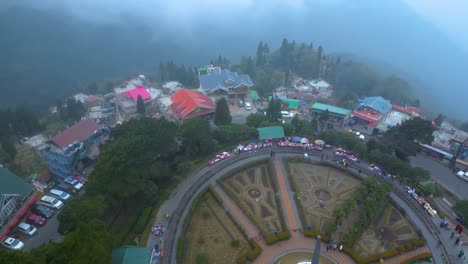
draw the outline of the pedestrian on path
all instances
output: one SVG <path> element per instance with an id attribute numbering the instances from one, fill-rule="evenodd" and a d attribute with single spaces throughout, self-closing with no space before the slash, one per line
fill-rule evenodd
<path id="1" fill-rule="evenodd" d="M 460 241 L 460 238 L 457 238 L 455 242 L 455 245 L 458 245 Z"/>
<path id="2" fill-rule="evenodd" d="M 327 245 L 326 250 L 327 254 L 330 248 L 330 245 Z"/>
<path id="3" fill-rule="evenodd" d="M 452 231 L 450 238 L 451 240 L 453 238 L 455 233 L 453 232 Z"/>
<path id="4" fill-rule="evenodd" d="M 339 250 L 341 253 L 343 250 L 343 245 L 340 245 Z"/>
<path id="5" fill-rule="evenodd" d="M 459 259 L 460 258 L 464 255 L 464 251 L 462 250 L 461 250 L 458 255 Z"/>

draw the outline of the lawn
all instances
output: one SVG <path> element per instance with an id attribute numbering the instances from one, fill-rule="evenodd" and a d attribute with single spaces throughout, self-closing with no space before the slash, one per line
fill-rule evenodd
<path id="1" fill-rule="evenodd" d="M 222 186 L 233 199 L 237 202 L 239 206 L 246 214 L 250 219 L 260 230 L 264 234 L 272 233 L 276 231 L 280 232 L 283 231 L 282 219 L 279 212 L 280 208 L 277 202 L 275 195 L 276 192 L 272 180 L 269 164 L 265 163 L 247 168 L 230 176 L 222 181 Z"/>
<path id="2" fill-rule="evenodd" d="M 211 193 L 207 192 L 200 199 L 200 201 L 191 218 L 188 227 L 184 232 L 184 250 L 183 263 L 197 263 L 197 258 L 207 258 L 207 263 L 237 263 L 240 255 L 250 249 L 249 244 L 245 237 L 227 213 L 222 205 L 215 199 Z"/>
<path id="3" fill-rule="evenodd" d="M 297 195 L 297 201 L 302 222 L 304 226 L 310 225 L 316 230 L 324 232 L 328 223 L 335 223 L 335 218 L 333 215 L 333 210 L 342 204 L 344 200 L 352 194 L 360 185 L 360 181 L 352 176 L 346 173 L 331 167 L 306 163 L 296 162 L 288 162 L 289 177 Z"/>

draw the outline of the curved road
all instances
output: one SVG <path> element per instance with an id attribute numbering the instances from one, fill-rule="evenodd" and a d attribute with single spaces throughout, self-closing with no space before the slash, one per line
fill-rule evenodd
<path id="1" fill-rule="evenodd" d="M 161 263 L 176 263 L 176 240 L 179 236 L 181 232 L 180 226 L 187 215 L 191 203 L 196 196 L 219 178 L 237 168 L 247 166 L 251 163 L 270 158 L 270 151 L 273 151 L 275 156 L 281 158 L 302 156 L 304 151 L 300 149 L 294 149 L 286 147 L 277 147 L 261 149 L 241 154 L 222 161 L 212 166 L 206 166 L 195 172 L 182 182 L 170 198 L 164 202 L 159 211 L 156 220 L 154 224 L 165 223 L 166 227 L 166 235 L 158 242 L 157 237 L 150 235 L 146 246 L 152 248 L 157 244 L 166 251 L 166 256 L 161 259 Z M 422 224 L 420 217 L 413 213 L 414 209 L 408 206 L 392 192 L 391 197 L 406 211 L 408 215 L 421 230 L 434 256 L 435 263 L 443 263 L 437 240 L 426 225 Z M 317 156 L 322 153 L 313 151 L 309 158 L 320 160 Z M 168 212 L 171 216 L 169 222 L 163 218 L 163 213 Z M 368 165 L 364 162 L 360 166 L 365 172 Z M 324 152 L 325 156 L 327 153 L 331 159 L 334 155 L 330 152 Z M 441 245 L 445 246 L 446 242 Z"/>

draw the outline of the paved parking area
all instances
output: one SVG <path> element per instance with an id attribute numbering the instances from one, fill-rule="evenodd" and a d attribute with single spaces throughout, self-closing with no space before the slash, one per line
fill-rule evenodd
<path id="1" fill-rule="evenodd" d="M 59 222 L 57 216 L 59 212 L 56 212 L 54 216 L 50 219 L 48 221 L 46 225 L 42 227 L 38 227 L 38 232 L 35 236 L 31 237 L 24 235 L 23 234 L 19 235 L 19 239 L 25 243 L 24 251 L 29 251 L 44 244 L 50 241 L 60 241 L 62 237 L 58 232 Z"/>
<path id="2" fill-rule="evenodd" d="M 257 110 L 255 106 L 251 101 L 245 100 L 245 102 L 247 102 L 251 104 L 252 108 L 251 110 L 248 110 L 244 107 L 240 107 L 237 102 L 238 101 L 234 102 L 234 99 L 230 99 L 228 102 L 229 109 L 232 117 L 232 123 L 235 124 L 245 124 L 247 116 L 253 113 L 257 113 Z"/>

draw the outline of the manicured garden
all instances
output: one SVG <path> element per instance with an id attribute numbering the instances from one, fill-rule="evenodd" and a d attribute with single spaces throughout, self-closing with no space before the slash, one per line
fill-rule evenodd
<path id="1" fill-rule="evenodd" d="M 182 241 L 183 245 L 183 263 L 238 263 L 239 258 L 251 249 L 249 242 L 236 224 L 226 212 L 224 208 L 209 190 L 199 198 L 196 203 L 188 224 L 185 229 Z"/>
<path id="2" fill-rule="evenodd" d="M 238 205 L 263 234 L 264 236 L 278 232 L 284 231 L 280 209 L 275 193 L 276 193 L 268 162 L 248 167 L 223 179 L 221 184 L 225 191 L 236 201 Z"/>

